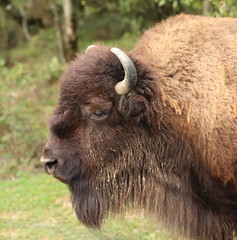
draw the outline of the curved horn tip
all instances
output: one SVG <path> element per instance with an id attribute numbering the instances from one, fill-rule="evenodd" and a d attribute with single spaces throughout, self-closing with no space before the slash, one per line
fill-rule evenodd
<path id="1" fill-rule="evenodd" d="M 86 52 L 92 48 L 97 47 L 96 45 L 90 45 L 86 48 L 85 52 Z"/>
<path id="2" fill-rule="evenodd" d="M 124 69 L 125 74 L 125 78 L 120 82 L 116 84 L 115 89 L 116 93 L 120 95 L 124 95 L 128 93 L 133 89 L 137 82 L 137 72 L 133 62 L 132 61 L 127 55 L 126 53 L 125 53 L 121 50 L 117 48 L 111 48 L 111 52 L 115 54 L 118 58 L 120 61 Z"/>

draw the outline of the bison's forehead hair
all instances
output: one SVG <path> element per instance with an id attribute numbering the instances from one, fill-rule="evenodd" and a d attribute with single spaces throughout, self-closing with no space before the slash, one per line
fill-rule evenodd
<path id="1" fill-rule="evenodd" d="M 98 47 L 94 47 L 88 50 L 83 54 L 78 55 L 76 59 L 70 64 L 68 68 L 60 79 L 61 93 L 62 96 L 70 96 L 77 95 L 82 102 L 93 96 L 98 96 L 96 97 L 104 96 L 102 97 L 108 96 L 109 97 L 115 94 L 114 86 L 120 81 L 124 78 L 124 72 L 123 68 L 121 64 L 115 55 L 111 53 L 110 48 L 99 46 Z"/>

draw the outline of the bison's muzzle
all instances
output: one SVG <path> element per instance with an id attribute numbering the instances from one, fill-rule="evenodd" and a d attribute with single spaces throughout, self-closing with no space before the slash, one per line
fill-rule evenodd
<path id="1" fill-rule="evenodd" d="M 50 148 L 48 148 L 45 146 L 43 150 L 42 155 L 40 160 L 43 165 L 44 169 L 47 174 L 51 175 L 56 178 L 65 183 L 67 183 L 67 179 L 64 178 L 66 177 L 63 177 L 60 170 L 64 165 L 64 160 L 60 157 L 55 154 Z"/>

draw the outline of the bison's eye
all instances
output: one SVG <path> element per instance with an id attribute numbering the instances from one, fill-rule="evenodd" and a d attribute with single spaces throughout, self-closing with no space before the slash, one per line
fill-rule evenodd
<path id="1" fill-rule="evenodd" d="M 103 111 L 99 110 L 97 110 L 93 112 L 89 115 L 90 118 L 95 119 L 100 119 L 104 118 L 107 114 Z"/>

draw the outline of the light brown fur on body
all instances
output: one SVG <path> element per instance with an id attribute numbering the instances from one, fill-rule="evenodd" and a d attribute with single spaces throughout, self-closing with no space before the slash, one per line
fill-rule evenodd
<path id="1" fill-rule="evenodd" d="M 114 86 L 124 78 L 124 70 L 121 63 L 108 47 L 100 46 L 89 48 L 84 54 L 80 54 L 69 66 L 61 78 L 61 89 L 59 101 L 50 121 L 50 138 L 43 151 L 42 159 L 48 172 L 63 182 L 67 183 L 72 194 L 72 201 L 78 219 L 88 227 L 99 228 L 109 213 L 116 213 L 132 204 L 152 215 L 167 228 L 172 229 L 181 237 L 198 240 L 232 240 L 237 230 L 237 77 L 237 19 L 218 19 L 207 17 L 180 15 L 169 19 L 146 31 L 134 49 L 128 53 L 137 70 L 137 84 L 128 94 L 120 96 L 115 91 Z"/>
<path id="2" fill-rule="evenodd" d="M 146 32 L 136 46 L 130 53 L 142 62 L 151 65 L 154 75 L 158 75 L 160 89 L 162 94 L 162 103 L 164 111 L 169 111 L 173 116 L 171 120 L 175 127 L 181 134 L 188 135 L 195 145 L 196 149 L 202 156 L 202 161 L 211 171 L 214 177 L 222 179 L 225 183 L 232 182 L 237 186 L 237 76 L 237 19 L 225 18 L 217 19 L 209 17 L 205 17 L 184 15 L 179 15 L 161 23 Z"/>

